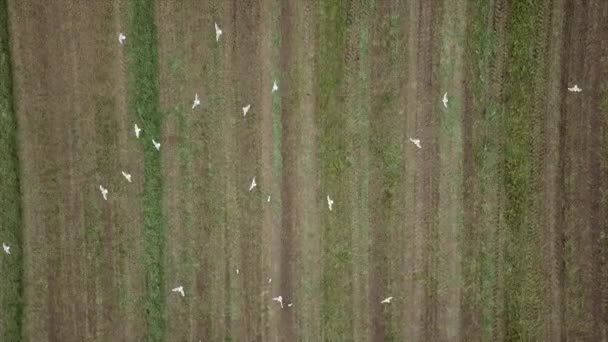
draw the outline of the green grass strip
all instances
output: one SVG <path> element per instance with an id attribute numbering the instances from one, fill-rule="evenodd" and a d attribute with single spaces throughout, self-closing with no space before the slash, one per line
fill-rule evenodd
<path id="1" fill-rule="evenodd" d="M 21 341 L 21 326 L 23 311 L 23 279 L 22 244 L 23 240 L 22 231 L 20 199 L 18 150 L 17 145 L 17 122 L 13 106 L 12 87 L 8 27 L 8 12 L 6 0 L 0 0 L 0 190 L 0 241 L 11 245 L 11 256 L 3 256 L 1 266 L 2 279 L 0 283 L 1 323 L 2 341 Z"/>
<path id="2" fill-rule="evenodd" d="M 165 248 L 165 220 L 162 214 L 162 195 L 161 154 L 153 148 L 151 138 L 160 141 L 162 121 L 162 115 L 159 109 L 159 75 L 157 29 L 155 25 L 154 6 L 154 1 L 148 0 L 134 0 L 133 5 L 133 15 L 130 27 L 128 49 L 129 55 L 130 87 L 133 97 L 130 110 L 136 113 L 144 131 L 142 142 L 144 146 L 144 159 L 145 175 L 143 197 L 144 235 L 144 249 L 143 262 L 144 266 L 146 295 L 144 304 L 146 319 L 148 341 L 164 341 L 166 331 L 165 306 L 164 252 Z"/>
<path id="3" fill-rule="evenodd" d="M 542 291 L 539 267 L 541 258 L 537 230 L 530 217 L 534 194 L 532 173 L 533 163 L 530 147 L 533 141 L 534 89 L 535 81 L 539 75 L 540 63 L 535 53 L 536 41 L 540 36 L 542 10 L 540 2 L 528 1 L 518 1 L 513 3 L 507 29 L 507 77 L 505 85 L 505 98 L 510 100 L 505 105 L 504 125 L 506 140 L 504 152 L 503 177 L 506 200 L 504 213 L 507 226 L 505 252 L 506 273 L 505 278 L 505 340 L 538 340 L 541 326 L 540 308 L 542 303 Z"/>
<path id="4" fill-rule="evenodd" d="M 474 143 L 473 150 L 475 166 L 477 171 L 476 178 L 479 194 L 483 198 L 480 215 L 483 219 L 479 256 L 477 260 L 468 260 L 464 267 L 468 267 L 472 270 L 471 279 L 479 279 L 479 298 L 472 299 L 479 302 L 481 311 L 482 329 L 483 338 L 491 340 L 495 333 L 494 328 L 496 321 L 494 313 L 495 304 L 494 290 L 497 285 L 497 273 L 496 268 L 497 252 L 496 237 L 487 232 L 492 232 L 499 228 L 488 226 L 493 224 L 492 220 L 497 217 L 498 206 L 495 195 L 498 191 L 498 174 L 500 147 L 496 136 L 502 129 L 500 125 L 501 116 L 503 112 L 498 110 L 494 99 L 486 95 L 491 86 L 490 81 L 490 64 L 495 56 L 497 45 L 495 32 L 488 30 L 488 18 L 491 18 L 492 4 L 484 0 L 472 0 L 468 7 L 473 9 L 473 17 L 470 30 L 471 36 L 465 57 L 472 65 L 474 103 L 473 108 L 475 118 L 482 117 L 474 123 L 474 133 L 480 137 L 478 142 Z M 484 111 L 488 114 L 483 115 Z"/>
<path id="5" fill-rule="evenodd" d="M 347 157 L 348 142 L 341 133 L 344 129 L 343 99 L 339 100 L 345 72 L 344 59 L 344 51 L 346 40 L 346 14 L 347 10 L 341 1 L 324 1 L 320 6 L 319 29 L 319 51 L 317 57 L 317 87 L 319 96 L 316 109 L 318 124 L 320 128 L 319 156 L 321 172 L 321 189 L 323 189 L 323 202 L 327 193 L 334 198 L 343 198 L 345 204 L 347 196 L 340 196 L 340 179 L 346 175 L 348 162 Z M 323 234 L 323 265 L 321 290 L 322 294 L 321 316 L 324 339 L 332 341 L 352 339 L 352 324 L 349 310 L 344 306 L 349 304 L 345 287 L 350 285 L 346 279 L 350 277 L 352 262 L 350 227 L 343 225 L 351 220 L 345 211 L 334 211 L 331 216 L 325 215 L 323 222 L 325 228 Z"/>

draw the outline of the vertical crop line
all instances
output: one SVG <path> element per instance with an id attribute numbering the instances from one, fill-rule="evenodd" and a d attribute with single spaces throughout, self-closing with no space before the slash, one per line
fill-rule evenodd
<path id="1" fill-rule="evenodd" d="M 15 341 L 22 340 L 21 331 L 23 319 L 23 256 L 22 251 L 23 237 L 22 233 L 21 202 L 17 132 L 17 121 L 14 108 L 12 74 L 9 41 L 9 19 L 8 8 L 6 0 L 0 0 L 0 190 L 0 223 L 0 240 L 12 246 L 10 257 L 4 259 L 0 267 L 2 278 L 0 282 L 0 300 L 1 306 L 0 317 L 1 341 Z"/>
<path id="2" fill-rule="evenodd" d="M 154 149 L 151 139 L 160 141 L 163 118 L 159 106 L 159 76 L 157 28 L 155 24 L 154 9 L 154 0 L 137 0 L 133 2 L 133 10 L 127 47 L 129 59 L 128 69 L 130 73 L 130 90 L 131 96 L 130 111 L 136 114 L 138 121 L 142 123 L 145 134 L 144 138 L 140 140 L 144 145 L 144 186 L 143 190 L 144 242 L 143 262 L 145 278 L 144 312 L 147 330 L 147 341 L 159 341 L 164 340 L 166 327 L 165 312 L 166 305 L 164 291 L 165 283 L 164 274 L 165 220 L 162 213 L 162 198 L 163 194 L 160 153 Z"/>

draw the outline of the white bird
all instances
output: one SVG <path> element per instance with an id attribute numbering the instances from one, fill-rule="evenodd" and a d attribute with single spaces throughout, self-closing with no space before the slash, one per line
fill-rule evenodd
<path id="1" fill-rule="evenodd" d="M 409 138 L 409 141 L 413 143 L 416 147 L 420 149 L 421 148 L 420 139 L 415 139 Z"/>
<path id="2" fill-rule="evenodd" d="M 291 307 L 292 307 L 293 303 L 290 303 L 286 306 Z"/>
<path id="3" fill-rule="evenodd" d="M 102 185 L 99 185 L 99 188 L 101 192 L 104 199 L 105 200 L 107 201 L 108 189 L 103 187 Z"/>
<path id="4" fill-rule="evenodd" d="M 249 191 L 252 191 L 257 185 L 255 179 L 255 177 L 253 177 L 252 181 L 249 188 Z"/>
<path id="5" fill-rule="evenodd" d="M 331 212 L 332 209 L 332 205 L 333 207 L 334 201 L 329 197 L 331 196 L 327 195 L 327 199 L 328 207 Z"/>
<path id="6" fill-rule="evenodd" d="M 181 294 L 182 297 L 186 296 L 185 295 L 184 291 L 183 286 L 179 286 L 177 287 L 172 289 L 172 292 L 176 292 Z"/>
<path id="7" fill-rule="evenodd" d="M 5 253 L 10 255 L 11 254 L 10 250 L 10 246 L 6 244 L 3 241 L 3 248 Z"/>
<path id="8" fill-rule="evenodd" d="M 270 194 L 267 198 L 267 202 L 270 202 L 271 197 Z"/>
<path id="9" fill-rule="evenodd" d="M 121 31 L 118 35 L 118 40 L 121 45 L 126 41 L 126 37 Z"/>
<path id="10" fill-rule="evenodd" d="M 198 106 L 200 105 L 200 101 L 197 92 L 195 95 L 195 98 L 192 105 L 192 109 L 194 109 Z"/>
<path id="11" fill-rule="evenodd" d="M 276 80 L 275 80 L 272 87 L 272 91 L 271 92 L 273 93 L 277 91 L 278 91 L 278 86 Z"/>
<path id="12" fill-rule="evenodd" d="M 159 151 L 160 151 L 161 144 L 160 143 L 155 141 L 156 140 L 152 139 L 153 144 L 155 148 Z"/>
<path id="13" fill-rule="evenodd" d="M 280 294 L 278 297 L 273 297 L 273 299 L 271 300 L 278 302 L 280 305 L 282 309 L 283 307 L 283 298 Z"/>
<path id="14" fill-rule="evenodd" d="M 390 304 L 390 303 L 393 298 L 392 296 L 390 297 L 388 297 L 381 301 L 381 304 Z"/>
<path id="15" fill-rule="evenodd" d="M 137 124 L 134 124 L 134 131 L 137 139 L 138 137 L 139 139 L 140 133 L 142 130 L 143 129 L 139 128 Z"/>
<path id="16" fill-rule="evenodd" d="M 122 174 L 125 179 L 130 183 L 131 183 L 131 174 L 129 174 L 123 171 L 121 171 Z"/>
<path id="17" fill-rule="evenodd" d="M 246 105 L 248 106 L 242 107 L 243 114 L 244 118 L 247 114 L 251 106 L 251 104 Z"/>
<path id="18" fill-rule="evenodd" d="M 237 276 L 240 272 L 238 268 L 237 267 L 236 271 Z"/>
<path id="19" fill-rule="evenodd" d="M 272 282 L 272 278 L 269 278 L 268 280 L 268 284 L 270 284 Z"/>
<path id="20" fill-rule="evenodd" d="M 217 41 L 219 41 L 220 36 L 222 35 L 222 31 L 219 27 L 217 23 L 215 23 L 216 40 Z"/>
<path id="21" fill-rule="evenodd" d="M 448 100 L 447 95 L 447 91 L 443 96 L 442 101 L 445 108 L 447 108 Z"/>
<path id="22" fill-rule="evenodd" d="M 567 89 L 571 92 L 580 92 L 583 90 L 577 86 L 579 85 L 574 84 L 576 85 Z"/>

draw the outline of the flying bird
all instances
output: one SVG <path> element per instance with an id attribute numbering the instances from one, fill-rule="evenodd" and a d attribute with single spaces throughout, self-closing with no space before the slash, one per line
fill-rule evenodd
<path id="1" fill-rule="evenodd" d="M 219 41 L 219 39 L 223 32 L 222 31 L 219 27 L 217 23 L 215 23 L 216 40 L 217 41 Z"/>
<path id="2" fill-rule="evenodd" d="M 126 37 L 121 31 L 118 35 L 118 40 L 121 45 L 123 45 L 126 40 Z"/>
<path id="3" fill-rule="evenodd" d="M 131 174 L 129 174 L 123 171 L 121 171 L 122 174 L 125 179 L 130 183 L 131 183 Z"/>
<path id="4" fill-rule="evenodd" d="M 185 295 L 184 291 L 183 286 L 179 286 L 177 287 L 172 289 L 172 292 L 176 292 L 181 294 L 182 297 L 186 296 Z"/>
<path id="5" fill-rule="evenodd" d="M 272 91 L 271 92 L 273 93 L 277 91 L 278 91 L 278 86 L 276 80 L 275 80 L 272 87 Z"/>
<path id="6" fill-rule="evenodd" d="M 388 297 L 381 301 L 381 304 L 390 304 L 390 303 L 393 298 L 392 296 L 390 297 Z"/>
<path id="7" fill-rule="evenodd" d="M 251 106 L 251 104 L 246 105 L 248 106 L 242 107 L 243 114 L 244 118 L 247 114 Z"/>
<path id="8" fill-rule="evenodd" d="M 280 305 L 282 309 L 283 307 L 283 298 L 280 294 L 278 297 L 273 297 L 273 299 L 271 300 L 278 302 Z"/>
<path id="9" fill-rule="evenodd" d="M 99 188 L 104 199 L 105 200 L 107 201 L 108 189 L 103 187 L 102 185 L 99 185 Z"/>
<path id="10" fill-rule="evenodd" d="M 420 149 L 421 148 L 420 139 L 415 139 L 409 138 L 409 141 L 413 143 L 416 147 Z"/>
<path id="11" fill-rule="evenodd" d="M 139 128 L 137 124 L 134 124 L 134 131 L 137 139 L 138 137 L 139 139 L 140 133 L 142 130 L 143 129 Z"/>
<path id="12" fill-rule="evenodd" d="M 445 108 L 447 108 L 448 100 L 447 95 L 447 91 L 443 96 L 442 101 Z"/>
<path id="13" fill-rule="evenodd" d="M 569 87 L 568 90 L 571 92 L 581 92 L 582 90 L 582 89 L 578 87 L 579 86 L 575 84 L 573 87 Z"/>
<path id="14" fill-rule="evenodd" d="M 255 177 L 253 177 L 252 181 L 249 188 L 249 191 L 252 191 L 257 185 L 255 179 Z"/>
<path id="15" fill-rule="evenodd" d="M 195 98 L 192 105 L 192 109 L 194 109 L 198 106 L 200 105 L 200 101 L 197 92 L 195 95 Z"/>
<path id="16" fill-rule="evenodd" d="M 152 139 L 153 144 L 155 148 L 159 151 L 160 151 L 161 144 L 160 143 L 155 141 L 156 140 Z"/>
<path id="17" fill-rule="evenodd" d="M 333 207 L 334 201 L 329 197 L 331 196 L 327 195 L 327 199 L 328 207 L 331 212 L 332 209 L 332 205 Z"/>
<path id="18" fill-rule="evenodd" d="M 10 255 L 11 254 L 10 249 L 11 247 L 3 242 L 3 248 L 5 253 Z"/>

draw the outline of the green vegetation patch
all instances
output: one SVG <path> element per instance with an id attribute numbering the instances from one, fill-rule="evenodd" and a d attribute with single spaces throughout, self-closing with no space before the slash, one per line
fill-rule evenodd
<path id="1" fill-rule="evenodd" d="M 401 107 L 403 103 L 400 97 L 402 89 L 401 83 L 406 79 L 407 35 L 404 31 L 406 17 L 399 6 L 395 4 L 385 10 L 381 1 L 370 2 L 369 30 L 361 36 L 361 44 L 365 43 L 370 45 L 362 46 L 361 59 L 369 64 L 361 66 L 369 72 L 365 77 L 368 90 L 373 95 L 364 97 L 368 102 L 359 104 L 361 108 L 365 107 L 367 119 L 358 115 L 359 120 L 366 120 L 367 143 L 369 157 L 364 178 L 369 181 L 366 195 L 369 208 L 366 219 L 372 225 L 366 227 L 366 239 L 373 239 L 370 243 L 369 264 L 365 265 L 370 276 L 370 283 L 376 283 L 387 293 L 395 293 L 402 286 L 400 272 L 392 272 L 400 268 L 400 255 L 402 251 L 402 222 L 398 219 L 403 216 L 404 205 L 403 188 L 405 161 L 403 146 L 403 128 L 406 119 Z M 396 341 L 404 339 L 399 314 L 395 311 L 386 309 L 383 314 L 386 321 L 383 332 L 385 341 Z M 388 21 L 383 20 L 384 11 L 390 11 Z M 379 298 L 368 298 L 373 302 L 380 300 Z"/>
<path id="2" fill-rule="evenodd" d="M 321 189 L 323 189 L 323 202 L 327 193 L 334 199 L 340 198 L 344 199 L 342 203 L 336 202 L 337 206 L 345 204 L 348 197 L 340 192 L 341 184 L 340 180 L 346 175 L 348 164 L 348 138 L 338 132 L 344 132 L 344 100 L 341 96 L 345 68 L 344 61 L 347 22 L 346 17 L 347 10 L 342 2 L 333 0 L 324 2 L 320 6 L 317 64 L 316 77 L 318 96 L 316 111 L 318 124 L 320 128 L 319 155 L 321 174 Z M 323 258 L 324 262 L 322 274 L 322 302 L 321 311 L 322 329 L 325 340 L 340 340 L 352 338 L 352 320 L 347 293 L 351 293 L 349 279 L 352 271 L 351 232 L 347 225 L 350 221 L 349 213 L 342 209 L 335 209 L 330 216 L 325 215 L 321 222 L 325 227 L 323 233 Z"/>
<path id="3" fill-rule="evenodd" d="M 505 340 L 536 340 L 540 337 L 542 294 L 540 268 L 541 257 L 538 241 L 538 230 L 531 218 L 530 213 L 534 204 L 533 171 L 533 157 L 531 148 L 533 141 L 535 82 L 541 76 L 539 70 L 541 66 L 536 49 L 538 39 L 542 39 L 542 23 L 541 19 L 544 14 L 541 2 L 527 1 L 520 1 L 512 3 L 507 29 L 507 49 L 505 97 L 509 101 L 504 104 L 504 127 L 506 138 L 502 171 L 506 200 L 504 212 L 506 222 L 505 255 L 505 328 Z"/>
<path id="4" fill-rule="evenodd" d="M 162 212 L 162 195 L 161 154 L 153 148 L 151 139 L 160 140 L 163 117 L 159 109 L 159 76 L 157 30 L 155 25 L 154 10 L 154 1 L 146 0 L 135 0 L 132 5 L 133 14 L 130 27 L 130 42 L 128 46 L 130 79 L 130 88 L 133 98 L 129 109 L 136 114 L 145 132 L 145 138 L 141 141 L 144 145 L 144 158 L 145 176 L 143 193 L 144 239 L 144 251 L 143 262 L 144 266 L 146 295 L 144 304 L 147 328 L 147 341 L 160 341 L 165 339 L 166 322 L 165 317 L 165 281 L 164 277 L 165 221 Z"/>
<path id="5" fill-rule="evenodd" d="M 11 256 L 3 256 L 0 271 L 3 275 L 0 284 L 0 303 L 1 341 L 21 341 L 21 326 L 23 311 L 23 278 L 22 245 L 23 241 L 21 217 L 18 150 L 17 145 L 17 122 L 13 106 L 12 85 L 9 44 L 7 4 L 5 0 L 0 0 L 0 190 L 0 242 L 4 242 L 11 246 Z"/>
<path id="6" fill-rule="evenodd" d="M 488 30 L 488 21 L 492 13 L 492 4 L 483 0 L 472 0 L 469 5 L 473 10 L 469 32 L 470 36 L 466 50 L 465 57 L 470 64 L 467 76 L 472 79 L 474 127 L 473 159 L 476 170 L 475 179 L 481 204 L 476 214 L 480 216 L 481 222 L 479 227 L 474 233 L 481 241 L 476 260 L 466 259 L 463 265 L 463 270 L 469 280 L 477 281 L 478 291 L 478 296 L 467 299 L 480 308 L 482 327 L 482 335 L 484 339 L 492 339 L 495 333 L 494 326 L 497 322 L 495 315 L 495 289 L 498 281 L 496 266 L 498 249 L 496 233 L 500 228 L 496 227 L 499 207 L 498 199 L 500 176 L 498 171 L 501 152 L 500 140 L 497 135 L 502 129 L 500 121 L 504 111 L 499 111 L 496 100 L 487 94 L 491 86 L 491 79 L 490 68 L 492 61 L 496 58 L 497 42 L 495 31 Z"/>

